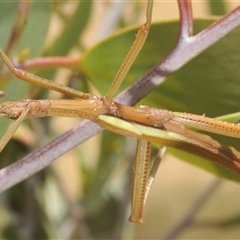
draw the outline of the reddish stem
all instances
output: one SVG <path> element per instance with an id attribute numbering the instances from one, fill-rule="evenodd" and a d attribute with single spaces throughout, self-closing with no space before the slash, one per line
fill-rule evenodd
<path id="1" fill-rule="evenodd" d="M 184 39 L 191 36 L 193 32 L 193 23 L 192 8 L 191 1 L 189 0 L 178 0 L 178 4 L 180 17 L 180 25 L 179 40 L 177 41 L 181 41 L 181 39 Z"/>
<path id="2" fill-rule="evenodd" d="M 57 68 L 61 67 L 72 68 L 76 67 L 80 62 L 81 58 L 77 57 L 64 57 L 58 56 L 60 57 L 46 57 L 36 58 L 24 61 L 23 63 L 14 64 L 15 66 L 15 67 L 27 70 L 32 69 L 36 69 L 45 68 L 43 69 L 50 68 Z"/>

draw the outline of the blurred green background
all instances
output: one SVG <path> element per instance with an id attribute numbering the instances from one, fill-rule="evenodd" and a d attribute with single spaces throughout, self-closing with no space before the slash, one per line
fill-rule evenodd
<path id="1" fill-rule="evenodd" d="M 239 185 L 235 182 L 221 179 L 195 166 L 190 165 L 169 154 L 163 161 L 146 205 L 143 225 L 134 225 L 127 221 L 130 211 L 131 177 L 136 141 L 132 139 L 126 138 L 105 131 L 62 157 L 45 170 L 0 195 L 0 239 L 7 239 L 113 239 L 211 239 L 238 238 L 240 221 L 239 201 L 240 197 Z M 121 28 L 143 23 L 146 3 L 138 1 L 116 6 L 110 1 L 103 2 L 93 1 L 33 2 L 27 22 L 23 32 L 19 31 L 9 52 L 11 58 L 26 48 L 30 49 L 29 59 L 41 56 L 80 56 L 81 63 L 71 69 L 44 70 L 34 69 L 35 74 L 68 85 L 85 92 L 105 94 L 118 67 L 135 37 L 136 26 L 120 33 L 95 46 L 99 41 Z M 215 117 L 239 111 L 239 72 L 238 68 L 240 49 L 238 45 L 239 28 L 192 61 L 185 67 L 170 77 L 168 81 L 141 101 L 147 105 L 179 111 L 186 111 Z M 154 23 L 148 41 L 123 85 L 123 89 L 147 71 L 171 50 L 177 38 L 178 22 L 172 20 L 178 18 L 177 2 L 155 2 L 153 15 Z M 24 156 L 68 130 L 77 123 L 78 119 L 47 118 L 47 119 L 32 119 L 23 123 L 12 140 L 0 155 L 0 166 L 4 167 Z M 2 76 L 0 86 L 7 93 L 7 97 L 1 100 L 20 100 L 24 98 L 62 98 L 62 95 L 46 91 L 14 79 L 2 69 Z M 213 1 L 193 2 L 194 18 L 204 18 L 195 22 L 195 31 L 203 29 L 216 19 L 208 16 L 213 15 L 221 15 L 237 6 L 231 1 Z M 15 20 L 18 3 L 8 2 L 0 2 L 0 46 L 6 51 L 14 20 L 20 24 L 21 17 Z M 110 13 L 123 8 L 113 28 L 108 31 L 107 24 L 112 21 Z M 238 147 L 238 141 L 228 138 L 217 138 L 226 144 Z M 1 119 L 1 132 L 5 132 L 11 121 Z M 188 157 L 192 164 L 196 164 L 194 156 Z"/>

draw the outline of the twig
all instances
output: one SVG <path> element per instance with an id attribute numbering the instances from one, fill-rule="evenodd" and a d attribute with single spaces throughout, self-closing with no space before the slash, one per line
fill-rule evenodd
<path id="1" fill-rule="evenodd" d="M 195 36 L 191 37 L 186 36 L 186 33 L 192 33 L 189 29 L 190 23 L 190 17 L 189 1 L 179 1 L 179 7 L 181 12 L 180 16 L 181 18 L 180 22 L 182 31 L 182 35 L 185 38 L 178 38 L 180 39 L 175 47 L 169 55 L 165 57 L 162 61 L 155 66 L 138 81 L 121 93 L 115 100 L 123 104 L 130 105 L 134 104 L 160 84 L 166 80 L 166 77 L 184 65 L 199 54 L 231 31 L 240 24 L 240 6 L 216 22 L 212 25 Z M 89 138 L 99 132 L 102 129 L 89 121 L 84 121 L 53 141 L 42 147 L 13 164 L 1 170 L 0 171 L 0 192 L 7 189 L 37 172 L 49 165 L 55 160 L 73 148 L 82 143 Z M 184 17 L 186 13 L 188 16 Z M 188 31 L 184 30 L 188 28 Z"/>
<path id="2" fill-rule="evenodd" d="M 217 188 L 221 183 L 223 181 L 220 179 L 214 179 L 207 187 L 205 190 L 199 197 L 192 205 L 185 215 L 174 228 L 171 229 L 169 233 L 167 233 L 163 239 L 168 240 L 175 239 L 183 230 L 191 225 L 193 221 L 194 216 L 206 202 L 212 194 Z"/>

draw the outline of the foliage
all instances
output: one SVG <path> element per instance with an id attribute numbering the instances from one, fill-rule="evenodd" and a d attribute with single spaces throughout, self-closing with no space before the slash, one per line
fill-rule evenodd
<path id="1" fill-rule="evenodd" d="M 99 158 L 94 165 L 88 162 L 94 161 L 95 154 L 86 156 L 82 151 L 76 149 L 73 157 L 75 172 L 79 175 L 75 182 L 71 180 L 69 172 L 63 174 L 56 171 L 56 167 L 50 167 L 2 194 L 0 213 L 6 220 L 1 225 L 0 236 L 5 239 L 22 238 L 34 238 L 38 239 L 51 238 L 74 238 L 78 239 L 95 238 L 129 238 L 132 226 L 126 223 L 129 207 L 129 194 L 131 178 L 132 162 L 135 146 L 135 141 L 112 133 L 105 132 L 87 148 L 91 152 L 99 152 Z M 237 65 L 239 61 L 240 51 L 238 41 L 239 27 L 212 46 L 171 76 L 161 85 L 141 100 L 141 104 L 178 111 L 184 111 L 199 114 L 205 114 L 211 117 L 229 114 L 239 111 L 238 101 L 239 91 L 239 71 Z M 45 56 L 64 56 L 74 50 L 81 51 L 84 47 L 84 35 L 93 17 L 93 2 L 89 1 L 75 2 L 69 14 L 64 11 L 67 3 L 39 3 L 34 1 L 24 30 L 17 35 L 17 43 L 12 50 L 12 58 L 26 48 L 30 49 L 29 60 L 33 59 L 41 55 Z M 79 63 L 70 68 L 81 73 L 70 74 L 67 84 L 80 86 L 82 91 L 89 91 L 89 80 L 102 95 L 106 93 L 117 70 L 132 43 L 138 27 L 134 26 L 123 29 L 87 50 L 81 55 Z M 177 41 L 179 25 L 178 21 L 156 22 L 151 26 L 151 32 L 145 45 L 122 86 L 121 91 L 141 77 L 171 51 Z M 24 123 L 18 134 L 8 145 L 1 154 L 1 168 L 9 165 L 39 146 L 49 141 L 57 135 L 56 120 L 43 119 Z M 3 67 L 3 77 L 0 82 L 0 86 L 8 95 L 4 100 L 19 100 L 23 98 L 31 98 L 36 99 L 50 96 L 47 91 L 33 87 L 16 79 L 10 79 L 10 75 L 5 73 Z M 17 3 L 7 3 L 1 3 L 0 12 L 0 18 L 1 26 L 0 30 L 1 48 L 6 49 L 16 13 Z M 191 156 L 171 150 L 175 154 L 184 160 L 213 172 L 219 176 L 239 181 L 239 177 L 233 175 L 226 170 Z M 51 20 L 57 15 L 61 22 L 62 31 L 56 39 L 46 42 L 46 36 Z M 215 226 L 219 227 L 234 226 L 239 227 L 239 215 L 234 215 L 225 221 L 220 219 Z M 195 19 L 194 24 L 194 30 L 198 32 L 208 27 L 216 18 L 210 19 Z M 57 78 L 62 73 L 44 69 L 36 71 L 37 75 L 53 79 Z M 237 140 L 229 138 L 216 137 L 216 139 L 228 145 L 238 147 Z M 72 194 L 66 188 L 73 184 L 82 189 Z M 5 132 L 10 121 L 1 120 L 1 131 Z M 126 18 L 122 17 L 118 20 L 118 25 L 125 25 Z M 68 175 L 65 180 L 69 179 L 70 184 L 64 183 L 62 175 Z M 131 3 L 140 15 L 139 5 Z M 65 119 L 59 126 L 67 124 Z"/>

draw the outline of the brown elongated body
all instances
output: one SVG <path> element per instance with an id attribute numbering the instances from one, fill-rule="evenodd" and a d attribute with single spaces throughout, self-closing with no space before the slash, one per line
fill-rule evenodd
<path id="1" fill-rule="evenodd" d="M 17 102 L 6 102 L 0 105 L 1 116 L 13 119 L 18 118 L 22 113 L 24 109 L 28 109 L 27 117 L 35 117 L 58 116 L 63 117 L 67 116 L 88 119 L 111 131 L 121 134 L 126 135 L 176 148 L 201 156 L 220 164 L 226 166 L 234 172 L 240 173 L 240 153 L 232 147 L 227 147 L 220 144 L 208 136 L 187 129 L 186 126 L 198 126 L 194 119 L 203 119 L 199 129 L 209 130 L 208 122 L 208 118 L 192 114 L 182 113 L 180 117 L 174 112 L 141 106 L 135 107 L 118 104 L 112 101 L 109 105 L 109 100 L 105 97 L 93 97 L 87 99 L 71 100 L 25 100 Z M 221 130 L 221 134 L 229 135 L 228 127 L 239 129 L 239 125 L 211 119 L 215 124 L 216 129 L 220 124 Z M 128 127 L 122 127 L 126 122 L 130 122 Z M 187 121 L 189 115 L 192 117 Z M 116 120 L 120 121 L 117 124 Z M 240 135 L 235 136 L 240 138 Z M 203 120 L 206 118 L 205 123 Z"/>

